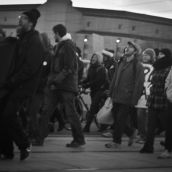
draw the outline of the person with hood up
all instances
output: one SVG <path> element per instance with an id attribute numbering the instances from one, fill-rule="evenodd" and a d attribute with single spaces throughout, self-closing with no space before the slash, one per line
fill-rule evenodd
<path id="1" fill-rule="evenodd" d="M 155 130 L 160 125 L 163 130 L 165 130 L 166 122 L 167 111 L 168 103 L 166 95 L 164 90 L 165 86 L 165 81 L 170 70 L 172 63 L 171 57 L 171 53 L 169 49 L 162 49 L 161 51 L 160 49 L 157 59 L 153 65 L 154 69 L 152 76 L 151 82 L 152 86 L 150 90 L 150 95 L 148 98 L 147 104 L 148 108 L 148 127 L 147 131 L 146 140 L 143 147 L 140 151 L 140 153 L 153 153 L 154 151 L 153 146 L 154 144 Z"/>
<path id="2" fill-rule="evenodd" d="M 83 130 L 85 132 L 89 132 L 91 124 L 95 116 L 99 110 L 100 108 L 100 101 L 103 95 L 104 95 L 104 91 L 108 88 L 106 88 L 107 79 L 107 75 L 105 67 L 101 64 L 102 60 L 102 58 L 100 54 L 96 53 L 94 53 L 91 58 L 91 62 L 90 66 L 88 70 L 87 78 L 83 81 L 82 86 L 85 88 L 90 88 L 91 92 L 90 94 L 91 98 L 91 103 L 90 110 L 87 116 L 86 123 L 86 124 Z"/>
<path id="3" fill-rule="evenodd" d="M 128 126 L 127 121 L 134 107 L 137 103 L 140 97 L 143 90 L 144 74 L 143 70 L 143 66 L 141 64 L 138 60 L 138 57 L 141 51 L 141 49 L 136 43 L 129 41 L 127 47 L 126 47 L 124 56 L 120 61 L 116 63 L 114 76 L 113 77 L 110 88 L 110 96 L 112 99 L 113 104 L 112 113 L 114 117 L 114 122 L 115 122 L 113 134 L 113 141 L 104 145 L 107 148 L 118 148 L 121 146 L 122 138 L 123 133 L 125 132 L 129 137 L 130 138 L 128 144 L 130 147 L 133 143 L 134 135 L 134 129 Z"/>

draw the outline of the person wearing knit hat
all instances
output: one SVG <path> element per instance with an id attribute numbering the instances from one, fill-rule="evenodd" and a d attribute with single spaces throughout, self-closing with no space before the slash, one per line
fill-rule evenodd
<path id="1" fill-rule="evenodd" d="M 38 19 L 41 15 L 39 11 L 36 9 L 31 9 L 31 10 L 23 12 L 22 15 L 27 16 L 28 19 L 33 25 L 34 28 L 36 24 Z"/>
<path id="2" fill-rule="evenodd" d="M 144 50 L 142 54 L 142 59 L 143 63 L 149 63 L 153 64 L 155 60 L 156 56 L 155 52 L 152 48 L 148 48 Z"/>
<path id="3" fill-rule="evenodd" d="M 156 54 L 155 55 L 155 51 L 151 48 L 148 48 L 144 50 L 142 54 L 142 58 L 141 59 L 144 70 L 144 76 L 145 74 L 144 81 L 144 89 L 140 98 L 137 105 L 136 104 L 137 112 L 137 118 L 138 126 L 139 136 L 136 142 L 141 144 L 144 143 L 144 142 L 146 138 L 146 133 L 147 115 L 148 117 L 147 110 L 147 105 L 146 107 L 147 102 L 147 98 L 150 94 L 150 88 L 151 84 L 150 79 L 152 75 L 153 69 L 153 68 L 152 64 L 154 63 Z"/>
<path id="4" fill-rule="evenodd" d="M 3 128 L 2 130 L 6 133 L 3 135 L 10 137 L 10 142 L 6 143 L 6 149 L 9 150 L 9 143 L 14 142 L 17 146 L 20 152 L 20 160 L 22 161 L 26 159 L 29 155 L 30 151 L 30 140 L 33 138 L 29 138 L 24 129 L 24 126 L 20 124 L 17 113 L 20 108 L 23 107 L 24 102 L 28 102 L 28 100 L 32 100 L 33 97 L 35 97 L 35 91 L 37 90 L 41 76 L 44 52 L 43 45 L 40 37 L 39 32 L 34 29 L 38 19 L 40 16 L 39 10 L 34 9 L 22 13 L 19 19 L 19 22 L 17 27 L 18 41 L 16 50 L 14 54 L 14 62 L 12 66 L 13 71 L 4 84 L 4 88 L 10 93 L 6 99 L 6 104 L 4 108 L 2 116 L 3 116 Z M 2 154 L 5 159 L 14 159 L 14 153 L 12 149 L 8 154 Z M 2 135 L 1 137 L 2 141 L 4 139 Z M 32 112 L 28 111 L 29 115 Z"/>
<path id="5" fill-rule="evenodd" d="M 34 29 L 37 23 L 38 18 L 41 16 L 40 12 L 36 9 L 31 9 L 31 10 L 23 12 L 19 17 L 19 23 L 17 29 L 17 36 L 19 36 L 19 37 L 24 34 L 24 33 Z"/>

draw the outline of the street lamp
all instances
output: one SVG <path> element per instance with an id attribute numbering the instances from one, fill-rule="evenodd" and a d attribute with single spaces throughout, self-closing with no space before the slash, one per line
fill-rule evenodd
<path id="1" fill-rule="evenodd" d="M 120 38 L 116 39 L 116 49 L 115 58 L 117 58 L 118 48 L 118 44 L 122 41 L 119 39 Z"/>

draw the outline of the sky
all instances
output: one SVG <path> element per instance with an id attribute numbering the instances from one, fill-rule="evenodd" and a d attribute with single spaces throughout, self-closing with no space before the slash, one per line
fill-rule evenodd
<path id="1" fill-rule="evenodd" d="M 172 0 L 72 0 L 73 4 L 73 6 L 80 7 L 92 8 L 107 9 L 114 10 L 129 11 L 139 13 L 152 15 L 164 17 L 172 19 Z M 24 4 L 36 3 L 34 4 L 40 3 L 44 3 L 47 1 L 45 0 L 0 0 L 0 4 L 19 4 L 26 3 Z"/>

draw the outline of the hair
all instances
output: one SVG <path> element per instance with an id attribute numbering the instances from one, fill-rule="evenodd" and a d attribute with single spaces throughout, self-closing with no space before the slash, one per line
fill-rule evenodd
<path id="1" fill-rule="evenodd" d="M 52 48 L 50 40 L 47 33 L 44 32 L 40 34 L 41 41 L 44 49 L 46 51 L 48 51 Z"/>
<path id="2" fill-rule="evenodd" d="M 0 33 L 4 39 L 5 37 L 6 36 L 4 31 L 2 31 L 4 30 L 0 28 Z"/>
<path id="3" fill-rule="evenodd" d="M 60 37 L 64 37 L 62 36 L 66 35 L 67 31 L 66 27 L 64 25 L 60 24 L 57 25 L 56 24 L 53 28 L 53 32 L 56 33 L 58 33 Z"/>

